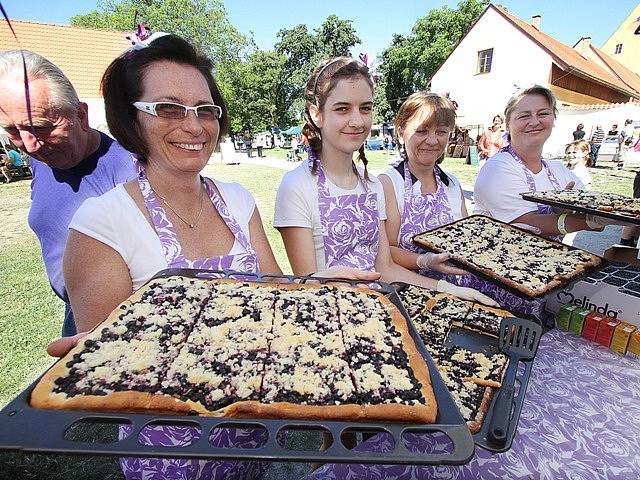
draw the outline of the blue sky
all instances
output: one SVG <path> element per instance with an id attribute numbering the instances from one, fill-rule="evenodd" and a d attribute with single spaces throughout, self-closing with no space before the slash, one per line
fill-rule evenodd
<path id="1" fill-rule="evenodd" d="M 276 34 L 279 29 L 305 23 L 312 29 L 318 27 L 328 15 L 335 14 L 344 19 L 351 19 L 355 28 L 363 43 L 356 47 L 357 52 L 369 52 L 370 56 L 380 52 L 389 45 L 394 33 L 408 34 L 418 17 L 424 16 L 431 8 L 447 5 L 454 8 L 458 1 L 380 0 L 305 0 L 297 2 L 278 0 L 225 0 L 225 5 L 232 23 L 243 33 L 252 32 L 259 47 L 263 49 L 271 49 L 276 40 Z M 535 14 L 542 15 L 541 29 L 571 47 L 581 36 L 591 36 L 594 45 L 601 46 L 637 4 L 637 0 L 618 0 L 606 8 L 604 0 L 583 0 L 576 2 L 565 0 L 501 0 L 500 4 L 506 7 L 510 12 L 527 21 Z M 96 8 L 97 0 L 0 0 L 11 18 L 55 23 L 68 24 L 71 16 L 88 12 Z"/>

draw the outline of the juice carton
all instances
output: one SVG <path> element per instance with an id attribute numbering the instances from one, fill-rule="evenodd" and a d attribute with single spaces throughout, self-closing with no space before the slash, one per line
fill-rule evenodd
<path id="1" fill-rule="evenodd" d="M 596 342 L 601 345 L 609 348 L 613 335 L 615 328 L 621 323 L 619 320 L 609 317 L 600 323 L 596 338 Z"/>
<path id="2" fill-rule="evenodd" d="M 565 305 L 561 306 L 558 313 L 557 318 L 556 324 L 557 328 L 567 331 L 569 330 L 570 319 L 573 312 L 579 308 L 578 306 L 570 304 Z"/>
<path id="3" fill-rule="evenodd" d="M 585 320 L 582 332 L 582 337 L 588 340 L 595 342 L 597 335 L 598 330 L 600 325 L 602 321 L 608 318 L 606 315 L 595 312 L 591 312 L 585 319 Z"/>
<path id="4" fill-rule="evenodd" d="M 627 347 L 627 354 L 635 357 L 640 359 L 640 329 L 633 332 L 630 337 L 629 343 Z"/>
<path id="5" fill-rule="evenodd" d="M 631 334 L 636 330 L 635 326 L 629 323 L 625 322 L 621 322 L 615 329 L 612 339 L 610 347 L 613 350 L 619 353 L 624 354 L 626 353 Z"/>
<path id="6" fill-rule="evenodd" d="M 576 335 L 581 335 L 585 319 L 591 312 L 591 310 L 584 308 L 578 308 L 572 312 L 570 320 L 569 329 L 570 332 Z"/>

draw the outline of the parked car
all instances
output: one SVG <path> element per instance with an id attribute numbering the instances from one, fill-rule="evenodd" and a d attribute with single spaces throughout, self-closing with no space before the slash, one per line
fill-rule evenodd
<path id="1" fill-rule="evenodd" d="M 370 138 L 366 140 L 366 148 L 369 150 L 383 150 L 384 146 L 383 140 L 381 139 Z"/>

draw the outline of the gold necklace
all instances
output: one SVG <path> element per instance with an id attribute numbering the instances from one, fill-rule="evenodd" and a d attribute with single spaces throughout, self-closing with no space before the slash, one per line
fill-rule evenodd
<path id="1" fill-rule="evenodd" d="M 204 188 L 200 188 L 200 209 L 198 214 L 194 222 L 188 222 L 166 199 L 166 198 L 159 194 L 156 190 L 151 187 L 157 197 L 160 198 L 167 207 L 184 223 L 191 229 L 195 228 L 198 224 L 201 218 L 203 212 L 204 202 L 203 203 L 204 196 L 203 192 Z M 202 179 L 201 182 L 202 185 Z"/>

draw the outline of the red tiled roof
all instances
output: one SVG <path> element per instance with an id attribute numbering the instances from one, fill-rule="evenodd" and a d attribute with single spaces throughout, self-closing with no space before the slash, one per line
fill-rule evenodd
<path id="1" fill-rule="evenodd" d="M 582 56 L 579 52 L 537 29 L 530 24 L 494 5 L 490 4 L 487 9 L 492 8 L 543 48 L 552 57 L 554 61 L 561 69 L 586 78 L 596 83 L 603 84 L 615 90 L 640 99 L 640 84 L 636 85 L 633 81 L 631 86 L 618 76 L 613 74 L 591 61 Z"/>
<path id="2" fill-rule="evenodd" d="M 99 88 L 100 81 L 104 71 L 111 61 L 123 52 L 130 44 L 123 32 L 111 30 L 93 29 L 61 25 L 12 20 L 12 24 L 23 48 L 40 54 L 58 66 L 70 80 L 81 98 L 100 98 Z M 0 29 L 0 50 L 7 50 L 19 48 L 6 23 L 2 22 Z"/>
<path id="3" fill-rule="evenodd" d="M 593 45 L 590 45 L 591 49 L 611 70 L 619 79 L 631 88 L 640 93 L 640 75 L 632 71 L 616 60 L 612 57 Z"/>

